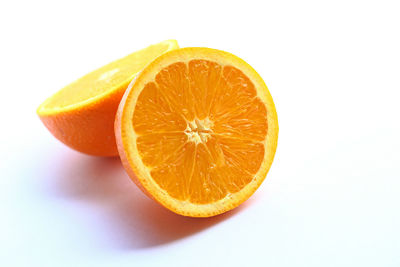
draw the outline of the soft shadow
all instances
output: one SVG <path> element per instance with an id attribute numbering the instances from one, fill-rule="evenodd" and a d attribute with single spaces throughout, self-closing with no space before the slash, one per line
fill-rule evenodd
<path id="1" fill-rule="evenodd" d="M 129 178 L 123 168 L 119 158 L 97 158 L 74 153 L 67 153 L 59 162 L 54 170 L 53 182 L 51 187 L 52 193 L 60 197 L 91 203 L 99 214 L 106 229 L 104 233 L 108 243 L 111 239 L 114 244 L 109 244 L 120 249 L 144 248 L 156 246 L 172 242 L 194 234 L 221 222 L 239 212 L 244 205 L 234 210 L 221 215 L 209 218 L 194 218 L 184 217 L 171 212 L 144 195 Z"/>

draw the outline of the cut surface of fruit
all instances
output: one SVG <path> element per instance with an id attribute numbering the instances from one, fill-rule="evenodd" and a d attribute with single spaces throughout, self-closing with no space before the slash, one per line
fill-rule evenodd
<path id="1" fill-rule="evenodd" d="M 49 98 L 38 107 L 37 113 L 45 125 L 55 137 L 67 145 L 81 152 L 94 155 L 105 156 L 112 156 L 118 154 L 116 146 L 113 126 L 116 112 L 120 101 L 126 89 L 131 81 L 146 65 L 165 52 L 178 48 L 178 43 L 174 40 L 168 40 L 148 47 L 133 53 L 125 57 L 110 63 L 86 75 L 65 87 Z"/>
<path id="2" fill-rule="evenodd" d="M 218 50 L 206 48 L 183 48 L 166 53 L 147 66 L 130 85 L 120 104 L 115 125 L 116 140 L 122 161 L 128 173 L 144 192 L 165 207 L 181 215 L 196 217 L 206 217 L 216 215 L 234 208 L 250 197 L 263 181 L 272 163 L 277 144 L 278 130 L 277 116 L 272 98 L 263 80 L 246 62 L 231 54 Z"/>

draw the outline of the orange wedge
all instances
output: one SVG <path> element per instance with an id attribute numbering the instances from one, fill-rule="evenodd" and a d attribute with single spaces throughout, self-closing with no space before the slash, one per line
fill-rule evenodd
<path id="1" fill-rule="evenodd" d="M 38 107 L 37 113 L 44 124 L 53 135 L 65 144 L 74 149 L 81 152 L 93 155 L 102 156 L 113 156 L 118 155 L 115 139 L 114 130 L 114 122 L 117 109 L 123 95 L 130 82 L 146 65 L 165 52 L 178 48 L 178 43 L 174 40 L 169 40 L 148 47 L 106 65 L 86 75 L 65 87 L 49 98 Z"/>
<path id="2" fill-rule="evenodd" d="M 178 214 L 194 217 L 207 217 L 223 213 L 236 207 L 249 198 L 263 182 L 272 163 L 276 149 L 278 134 L 278 124 L 276 110 L 271 96 L 264 82 L 254 69 L 241 59 L 227 52 L 206 48 L 184 48 L 165 53 L 147 66 L 129 86 L 120 104 L 115 123 L 115 131 L 118 148 L 123 164 L 132 180 L 149 196 L 168 209 Z"/>

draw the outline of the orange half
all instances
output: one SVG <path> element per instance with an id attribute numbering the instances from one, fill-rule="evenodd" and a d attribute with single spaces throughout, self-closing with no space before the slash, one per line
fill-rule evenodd
<path id="1" fill-rule="evenodd" d="M 277 145 L 278 125 L 276 110 L 271 96 L 264 82 L 254 69 L 241 59 L 227 52 L 206 48 L 185 48 L 171 51 L 159 57 L 145 68 L 130 85 L 120 104 L 115 124 L 115 132 L 119 153 L 125 168 L 132 179 L 145 193 L 165 207 L 178 214 L 195 217 L 207 217 L 219 214 L 235 208 L 249 198 L 256 190 L 265 178 L 273 160 Z"/>
<path id="2" fill-rule="evenodd" d="M 84 76 L 72 83 L 66 86 L 42 103 L 37 110 L 37 113 L 44 124 L 55 137 L 68 146 L 76 150 L 87 154 L 99 156 L 114 156 L 118 155 L 115 139 L 114 130 L 114 123 L 117 110 L 122 97 L 129 84 L 132 80 L 146 65 L 165 52 L 178 48 L 178 43 L 174 40 L 167 40 L 135 52 L 125 57 L 110 63 Z"/>

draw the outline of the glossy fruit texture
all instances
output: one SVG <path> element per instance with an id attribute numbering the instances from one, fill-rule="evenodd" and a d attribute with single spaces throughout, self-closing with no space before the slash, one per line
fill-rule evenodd
<path id="1" fill-rule="evenodd" d="M 196 217 L 206 217 L 216 215 L 235 208 L 251 196 L 263 181 L 272 163 L 276 148 L 278 135 L 278 125 L 277 116 L 272 98 L 264 82 L 254 69 L 238 57 L 223 51 L 206 48 L 183 48 L 166 53 L 147 66 L 130 85 L 120 104 L 115 125 L 115 133 L 119 151 L 123 164 L 133 181 L 149 196 L 170 210 L 182 215 Z"/>

